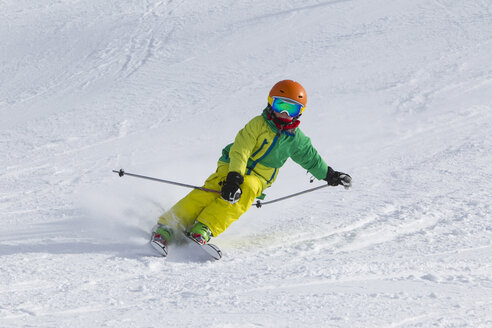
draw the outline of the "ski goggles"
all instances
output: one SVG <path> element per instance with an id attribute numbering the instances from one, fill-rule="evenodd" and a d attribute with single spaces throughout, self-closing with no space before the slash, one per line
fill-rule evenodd
<path id="1" fill-rule="evenodd" d="M 305 109 L 304 105 L 293 100 L 288 98 L 280 97 L 272 97 L 272 101 L 271 105 L 274 112 L 281 113 L 285 112 L 291 117 L 296 117 L 301 114 L 304 110 Z"/>

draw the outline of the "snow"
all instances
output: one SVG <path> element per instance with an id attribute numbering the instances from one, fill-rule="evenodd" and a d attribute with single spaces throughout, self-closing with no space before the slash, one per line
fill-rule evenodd
<path id="1" fill-rule="evenodd" d="M 492 2 L 485 0 L 379 0 L 187 1 L 0 0 L 0 327 L 492 327 L 491 208 L 492 150 Z M 236 132 L 263 109 L 269 89 L 276 81 L 287 78 L 298 80 L 306 87 L 309 99 L 301 126 L 330 166 L 353 175 L 353 189 L 329 188 L 250 211 L 214 241 L 225 254 L 220 261 L 210 262 L 182 247 L 171 248 L 169 259 L 158 258 L 148 244 L 149 232 L 159 215 L 189 191 L 184 188 L 113 174 L 116 169 L 198 185 L 214 170 L 222 148 L 233 140 Z M 282 169 L 276 184 L 266 192 L 268 200 L 313 187 L 303 169 L 289 161 Z"/>

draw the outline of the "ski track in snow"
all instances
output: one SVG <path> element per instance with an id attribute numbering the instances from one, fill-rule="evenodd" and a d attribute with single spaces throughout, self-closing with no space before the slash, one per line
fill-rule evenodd
<path id="1" fill-rule="evenodd" d="M 24 1 L 0 1 L 0 154 L 0 327 L 328 327 L 492 327 L 491 165 L 492 161 L 492 4 L 488 1 L 380 1 L 224 1 L 193 3 L 182 1 Z M 221 150 L 244 124 L 262 110 L 270 85 L 285 77 L 302 81 L 311 97 L 301 126 L 330 166 L 353 175 L 353 189 L 331 188 L 250 211 L 214 242 L 225 252 L 222 260 L 211 262 L 183 245 L 172 245 L 169 259 L 158 258 L 148 244 L 149 232 L 158 216 L 188 191 L 179 188 L 126 177 L 120 178 L 110 170 L 122 168 L 132 172 L 199 185 L 213 169 Z M 272 199 L 310 187 L 302 169 L 288 161 L 267 198 Z"/>

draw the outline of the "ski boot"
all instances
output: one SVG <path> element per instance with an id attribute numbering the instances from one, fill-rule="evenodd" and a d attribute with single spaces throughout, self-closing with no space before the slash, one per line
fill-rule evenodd
<path id="1" fill-rule="evenodd" d="M 201 245 L 204 245 L 209 242 L 212 236 L 213 236 L 212 233 L 208 227 L 204 224 L 200 222 L 196 221 L 195 223 L 188 233 L 189 237 L 196 242 Z"/>
<path id="2" fill-rule="evenodd" d="M 162 224 L 157 224 L 153 227 L 150 242 L 151 246 L 160 254 L 164 257 L 168 256 L 168 251 L 167 244 L 172 240 L 173 236 L 173 230 L 167 226 Z"/>

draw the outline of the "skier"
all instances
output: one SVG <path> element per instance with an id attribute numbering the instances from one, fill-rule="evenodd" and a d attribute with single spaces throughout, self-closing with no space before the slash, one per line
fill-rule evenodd
<path id="1" fill-rule="evenodd" d="M 263 191 L 272 185 L 277 177 L 279 170 L 290 157 L 319 180 L 325 180 L 331 186 L 343 185 L 347 188 L 351 186 L 351 177 L 347 174 L 336 171 L 327 165 L 312 145 L 310 140 L 298 127 L 300 123 L 299 118 L 305 109 L 307 102 L 307 94 L 300 83 L 290 80 L 282 80 L 273 86 L 268 97 L 268 103 L 262 114 L 253 118 L 238 133 L 234 142 L 225 147 L 218 162 L 217 170 L 204 183 L 204 188 L 221 191 L 217 193 L 197 189 L 193 190 L 159 218 L 157 223 L 152 230 L 151 245 L 165 257 L 167 253 L 167 244 L 172 241 L 175 229 L 188 232 L 188 236 L 204 246 L 213 237 L 217 237 L 252 206 L 255 199 L 261 196 Z"/>

